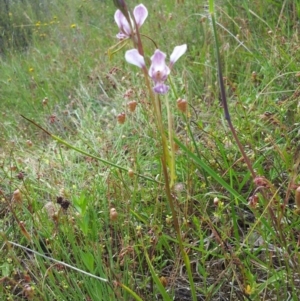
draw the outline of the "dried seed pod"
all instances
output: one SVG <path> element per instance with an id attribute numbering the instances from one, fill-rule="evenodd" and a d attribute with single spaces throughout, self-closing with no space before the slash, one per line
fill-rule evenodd
<path id="1" fill-rule="evenodd" d="M 19 189 L 17 189 L 13 192 L 12 201 L 19 204 L 23 203 L 22 202 L 22 195 Z"/>
<path id="2" fill-rule="evenodd" d="M 251 80 L 253 81 L 257 81 L 257 74 L 254 70 L 251 75 Z"/>
<path id="3" fill-rule="evenodd" d="M 214 205 L 217 206 L 218 205 L 220 200 L 219 199 L 218 197 L 215 197 L 213 201 Z"/>
<path id="4" fill-rule="evenodd" d="M 267 179 L 262 176 L 259 176 L 257 177 L 253 180 L 254 184 L 258 187 L 268 187 L 269 185 L 268 181 L 267 180 Z"/>
<path id="5" fill-rule="evenodd" d="M 128 174 L 130 178 L 134 177 L 134 171 L 131 169 L 129 169 L 128 172 Z"/>
<path id="6" fill-rule="evenodd" d="M 119 124 L 124 124 L 126 119 L 126 115 L 125 112 L 123 112 L 117 115 L 117 120 Z"/>
<path id="7" fill-rule="evenodd" d="M 178 110 L 179 110 L 184 113 L 187 111 L 187 104 L 188 104 L 186 100 L 184 99 L 178 99 L 177 102 L 177 106 Z"/>
<path id="8" fill-rule="evenodd" d="M 251 208 L 255 209 L 256 208 L 258 204 L 259 198 L 257 194 L 252 195 L 254 196 L 249 197 L 249 201 L 248 204 Z"/>
<path id="9" fill-rule="evenodd" d="M 30 284 L 26 284 L 24 287 L 23 292 L 27 300 L 33 300 L 34 298 L 35 292 L 34 287 L 29 285 Z"/>
<path id="10" fill-rule="evenodd" d="M 32 147 L 33 144 L 31 140 L 27 140 L 26 143 L 28 147 Z"/>
<path id="11" fill-rule="evenodd" d="M 22 171 L 21 171 L 17 174 L 17 178 L 20 180 L 23 180 L 25 176 L 25 173 Z"/>
<path id="12" fill-rule="evenodd" d="M 45 107 L 48 103 L 48 97 L 46 97 L 42 100 L 42 103 Z"/>
<path id="13" fill-rule="evenodd" d="M 159 278 L 159 279 L 162 285 L 165 287 L 168 285 L 168 281 L 166 277 L 162 276 Z"/>
<path id="14" fill-rule="evenodd" d="M 115 208 L 111 208 L 110 211 L 110 220 L 113 221 L 117 220 L 118 214 Z"/>
<path id="15" fill-rule="evenodd" d="M 134 112 L 136 110 L 137 102 L 134 100 L 129 102 L 128 101 L 127 105 L 130 112 Z"/>
<path id="16" fill-rule="evenodd" d="M 25 223 L 26 222 L 20 221 L 19 224 L 20 229 L 23 235 L 29 240 L 31 240 L 31 236 L 30 235 L 26 229 L 25 226 L 26 226 Z"/>

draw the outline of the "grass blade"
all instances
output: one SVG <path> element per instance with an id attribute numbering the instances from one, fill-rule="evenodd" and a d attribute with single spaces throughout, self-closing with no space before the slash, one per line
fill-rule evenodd
<path id="1" fill-rule="evenodd" d="M 199 157 L 193 153 L 183 144 L 176 138 L 175 137 L 175 141 L 190 158 L 194 160 L 194 162 L 207 172 L 208 176 L 209 175 L 220 184 L 237 199 L 238 199 L 243 202 L 246 202 L 246 200 L 234 189 L 227 183 L 210 167 L 204 162 L 202 161 L 200 157 Z"/>

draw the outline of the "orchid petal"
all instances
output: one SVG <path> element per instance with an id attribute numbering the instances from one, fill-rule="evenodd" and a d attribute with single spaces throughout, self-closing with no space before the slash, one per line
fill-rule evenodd
<path id="1" fill-rule="evenodd" d="M 118 34 L 123 34 L 128 37 L 131 35 L 131 28 L 126 18 L 123 13 L 119 10 L 118 9 L 115 13 L 114 17 L 115 21 L 117 24 L 120 30 L 120 33 Z"/>
<path id="2" fill-rule="evenodd" d="M 131 64 L 132 64 L 141 68 L 144 68 L 145 66 L 144 56 L 140 55 L 137 49 L 133 49 L 131 50 L 126 51 L 125 56 L 126 61 Z"/>
<path id="3" fill-rule="evenodd" d="M 184 44 L 180 46 L 176 46 L 173 51 L 170 57 L 170 66 L 172 67 L 175 62 L 185 53 L 187 49 L 187 45 L 185 44 Z"/>
<path id="4" fill-rule="evenodd" d="M 142 25 L 146 19 L 148 15 L 148 11 L 146 7 L 142 4 L 140 4 L 134 8 L 133 14 L 138 28 L 142 26 Z"/>
<path id="5" fill-rule="evenodd" d="M 164 84 L 160 83 L 154 86 L 156 87 L 153 87 L 153 91 L 158 94 L 166 94 L 168 92 L 169 88 L 170 87 Z"/>
<path id="6" fill-rule="evenodd" d="M 160 82 L 164 82 L 167 78 L 168 74 L 169 76 L 170 70 L 168 66 L 167 66 L 165 62 L 166 54 L 162 52 L 158 49 L 157 48 L 154 54 L 151 58 L 152 63 L 149 70 L 149 76 L 153 79 L 155 83 Z"/>

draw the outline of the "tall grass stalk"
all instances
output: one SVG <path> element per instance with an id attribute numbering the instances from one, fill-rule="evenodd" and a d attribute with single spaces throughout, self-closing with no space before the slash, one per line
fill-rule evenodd
<path id="1" fill-rule="evenodd" d="M 215 5 L 214 0 L 209 0 L 209 9 L 211 20 L 213 32 L 215 43 L 215 49 L 217 64 L 218 76 L 218 80 L 220 87 L 221 98 L 224 111 L 225 119 L 227 120 L 228 124 L 229 127 L 241 153 L 248 168 L 254 180 L 256 178 L 256 174 L 248 157 L 244 149 L 244 148 L 239 139 L 235 129 L 232 123 L 228 106 L 225 88 L 223 76 L 222 71 L 220 55 L 218 39 L 216 24 L 215 15 Z"/>

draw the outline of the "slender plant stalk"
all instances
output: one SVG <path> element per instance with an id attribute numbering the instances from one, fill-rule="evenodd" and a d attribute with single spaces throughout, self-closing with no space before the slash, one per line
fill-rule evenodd
<path id="1" fill-rule="evenodd" d="M 210 14 L 214 36 L 215 42 L 216 57 L 217 61 L 218 77 L 219 84 L 220 86 L 221 98 L 224 111 L 225 119 L 227 120 L 229 127 L 241 153 L 248 168 L 254 180 L 256 178 L 256 174 L 248 157 L 238 137 L 235 129 L 232 123 L 229 111 L 228 106 L 225 88 L 222 71 L 218 40 L 217 35 L 216 23 L 215 19 L 214 8 L 214 0 L 210 0 L 209 5 Z"/>
<path id="2" fill-rule="evenodd" d="M 69 268 L 86 275 L 90 277 L 95 278 L 103 282 L 109 283 L 107 279 L 97 276 L 85 271 L 78 268 L 76 268 L 76 267 L 61 261 L 55 259 L 40 253 L 34 250 L 23 246 L 17 243 L 10 241 L 6 241 L 9 247 L 9 245 L 13 245 L 26 251 L 34 254 L 48 260 L 62 265 Z"/>
<path id="3" fill-rule="evenodd" d="M 218 77 L 220 88 L 222 103 L 224 111 L 225 118 L 227 121 L 230 129 L 238 147 L 249 170 L 254 180 L 258 177 L 257 176 L 247 155 L 244 150 L 244 148 L 241 143 L 238 137 L 235 129 L 232 123 L 228 107 L 224 82 L 222 72 L 221 62 L 217 34 L 216 24 L 214 10 L 214 0 L 209 0 L 209 10 L 211 18 L 212 25 L 215 42 L 216 57 L 217 61 Z M 276 217 L 276 214 L 273 209 L 271 205 L 277 194 L 276 191 L 271 198 L 265 189 L 265 187 L 261 186 L 260 191 L 264 199 L 269 202 L 266 205 L 265 210 L 268 210 L 273 227 L 284 246 L 287 245 L 285 236 L 282 230 L 282 224 L 280 224 L 280 218 Z M 268 183 L 267 188 L 270 192 L 274 191 L 273 185 L 269 181 L 265 181 Z"/>
<path id="4" fill-rule="evenodd" d="M 197 301 L 195 285 L 194 284 L 192 272 L 191 270 L 189 257 L 185 251 L 182 238 L 179 222 L 177 213 L 174 204 L 173 195 L 172 197 L 169 181 L 169 177 L 167 169 L 167 165 L 165 161 L 165 156 L 163 156 L 162 159 L 162 163 L 163 171 L 166 183 L 165 184 L 165 188 L 166 194 L 168 199 L 172 214 L 173 222 L 174 227 L 177 233 L 177 238 L 182 258 L 183 258 L 188 274 L 189 281 L 190 283 L 190 287 L 192 295 L 192 299 L 193 301 Z"/>
<path id="5" fill-rule="evenodd" d="M 22 117 L 43 131 L 53 139 L 69 148 L 74 150 L 82 154 L 101 162 L 105 164 L 116 168 L 120 170 L 128 172 L 128 168 L 123 167 L 94 155 L 88 153 L 76 147 L 75 147 L 59 137 L 52 134 L 32 120 L 22 115 L 20 116 Z M 163 184 L 158 181 L 147 176 L 136 173 L 134 174 L 139 177 L 155 183 L 161 184 Z"/>
<path id="6" fill-rule="evenodd" d="M 238 137 L 235 129 L 232 123 L 228 107 L 224 82 L 222 72 L 221 62 L 219 49 L 218 42 L 216 24 L 214 12 L 214 0 L 209 0 L 209 7 L 211 18 L 215 42 L 216 55 L 217 61 L 218 77 L 220 88 L 222 101 L 225 117 L 228 123 L 230 129 L 247 166 L 254 180 L 258 177 L 257 176 L 247 155 L 245 152 L 243 147 Z M 286 243 L 285 238 L 281 230 L 281 226 L 271 206 L 269 206 L 269 213 L 275 230 L 284 243 Z M 265 200 L 267 200 L 270 198 L 262 186 L 261 192 Z M 272 183 L 268 182 L 268 187 L 270 191 L 274 191 Z"/>
<path id="7" fill-rule="evenodd" d="M 173 188 L 176 178 L 175 156 L 175 150 L 173 128 L 173 123 L 171 111 L 170 106 L 169 99 L 166 99 L 167 114 L 168 122 L 168 131 L 170 150 L 170 162 L 169 166 L 170 172 L 170 187 Z"/>

